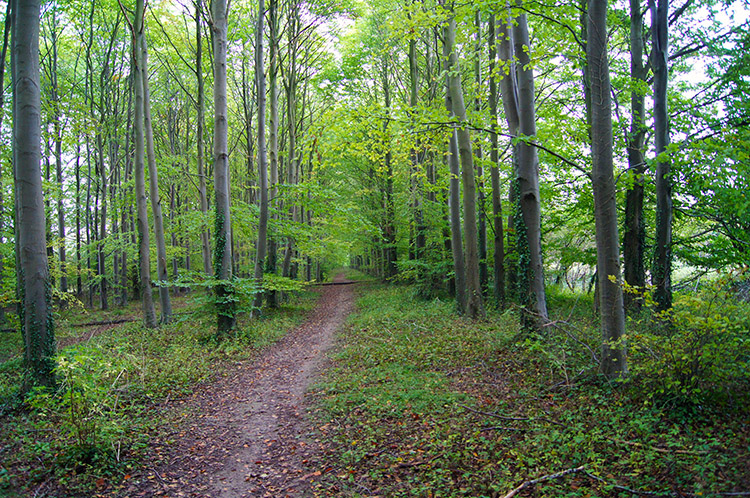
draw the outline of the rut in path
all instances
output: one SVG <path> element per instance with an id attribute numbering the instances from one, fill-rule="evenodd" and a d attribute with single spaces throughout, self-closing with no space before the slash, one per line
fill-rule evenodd
<path id="1" fill-rule="evenodd" d="M 187 427 L 169 436 L 175 443 L 154 448 L 163 461 L 125 488 L 123 496 L 151 496 L 156 495 L 233 498 L 240 497 L 309 496 L 312 482 L 320 472 L 314 441 L 305 439 L 309 431 L 304 417 L 305 407 L 304 394 L 316 376 L 328 350 L 333 343 L 334 334 L 354 307 L 353 285 L 334 285 L 323 287 L 319 300 L 309 319 L 257 358 L 236 364 L 227 370 L 227 375 L 200 389 L 188 403 L 193 409 L 186 411 L 192 418 Z M 335 282 L 346 282 L 339 275 Z"/>

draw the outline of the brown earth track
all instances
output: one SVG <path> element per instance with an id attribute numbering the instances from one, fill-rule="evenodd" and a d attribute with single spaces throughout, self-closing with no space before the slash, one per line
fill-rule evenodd
<path id="1" fill-rule="evenodd" d="M 318 443 L 310 436 L 312 429 L 305 417 L 306 407 L 305 393 L 318 374 L 327 350 L 332 346 L 335 332 L 342 326 L 347 316 L 354 309 L 354 290 L 352 285 L 335 285 L 322 288 L 319 300 L 310 317 L 301 325 L 255 359 L 220 367 L 216 380 L 201 387 L 188 399 L 180 403 L 178 416 L 184 419 L 173 433 L 159 437 L 149 449 L 145 466 L 147 470 L 129 478 L 117 493 L 101 493 L 106 496 L 134 497 L 139 496 L 175 496 L 236 498 L 243 497 L 289 497 L 312 496 L 315 482 L 325 469 L 321 467 Z M 344 282 L 343 277 L 337 276 L 335 282 Z"/>

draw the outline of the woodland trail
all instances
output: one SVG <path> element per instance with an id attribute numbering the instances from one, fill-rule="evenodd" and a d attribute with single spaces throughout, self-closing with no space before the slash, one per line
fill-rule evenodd
<path id="1" fill-rule="evenodd" d="M 305 418 L 305 393 L 318 374 L 327 350 L 333 345 L 334 334 L 354 307 L 353 285 L 333 285 L 323 287 L 315 308 L 306 321 L 256 358 L 231 365 L 214 381 L 203 386 L 180 407 L 185 420 L 176 431 L 151 446 L 148 461 L 152 463 L 143 474 L 133 476 L 117 496 L 157 496 L 230 498 L 249 497 L 286 497 L 311 496 L 313 483 L 321 473 L 316 441 L 308 437 L 311 428 Z M 334 282 L 346 282 L 340 274 Z"/>

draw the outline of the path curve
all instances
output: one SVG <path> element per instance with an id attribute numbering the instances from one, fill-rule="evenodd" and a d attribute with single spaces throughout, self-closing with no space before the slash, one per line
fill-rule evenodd
<path id="1" fill-rule="evenodd" d="M 124 487 L 123 496 L 181 496 L 223 498 L 306 496 L 310 492 L 311 484 L 321 472 L 314 467 L 317 460 L 315 441 L 305 438 L 310 431 L 305 420 L 305 393 L 318 374 L 327 350 L 333 345 L 334 335 L 354 308 L 354 285 L 331 285 L 322 288 L 321 295 L 310 317 L 303 323 L 255 359 L 237 363 L 215 381 L 200 388 L 187 403 L 185 412 L 190 419 L 182 429 L 167 436 L 173 444 L 159 443 L 151 449 L 155 461 L 162 461 Z M 333 281 L 343 283 L 345 279 L 340 275 Z"/>

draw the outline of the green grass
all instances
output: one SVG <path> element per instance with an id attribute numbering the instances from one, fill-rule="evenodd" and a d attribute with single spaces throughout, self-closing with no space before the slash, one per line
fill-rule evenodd
<path id="1" fill-rule="evenodd" d="M 584 465 L 584 470 L 537 485 L 532 496 L 632 496 L 631 490 L 672 497 L 677 492 L 703 496 L 750 490 L 750 430 L 745 406 L 703 409 L 686 416 L 672 405 L 656 403 L 645 394 L 637 378 L 627 383 L 610 384 L 598 377 L 585 344 L 596 348 L 598 332 L 589 297 L 559 292 L 550 294 L 550 315 L 570 323 L 533 335 L 520 333 L 514 313 L 491 314 L 486 322 L 473 323 L 452 314 L 453 302 L 416 300 L 412 288 L 371 285 L 358 301 L 359 309 L 341 335 L 338 354 L 317 391 L 319 438 L 328 442 L 330 472 L 317 491 L 319 496 L 460 497 L 501 497 L 525 481 Z"/>
<path id="2" fill-rule="evenodd" d="M 207 382 L 227 364 L 251 358 L 302 321 L 314 304 L 316 297 L 313 293 L 304 292 L 279 309 L 269 311 L 260 319 L 241 318 L 234 336 L 218 344 L 214 338 L 215 317 L 191 312 L 195 307 L 191 296 L 175 300 L 177 313 L 172 324 L 149 330 L 136 321 L 113 327 L 78 344 L 62 349 L 58 355 L 58 393 L 33 392 L 22 399 L 18 397 L 21 365 L 18 357 L 0 364 L 0 393 L 3 410 L 0 420 L 0 496 L 11 496 L 18 490 L 33 490 L 41 484 L 64 493 L 88 495 L 96 488 L 119 482 L 125 474 L 138 468 L 140 451 L 148 445 L 149 436 L 176 422 L 169 416 L 168 401 L 188 396 L 197 384 Z M 71 310 L 58 320 L 60 337 L 81 333 L 71 323 L 107 320 L 115 315 L 98 312 L 84 316 Z M 118 315 L 127 316 L 131 310 L 121 310 Z"/>

